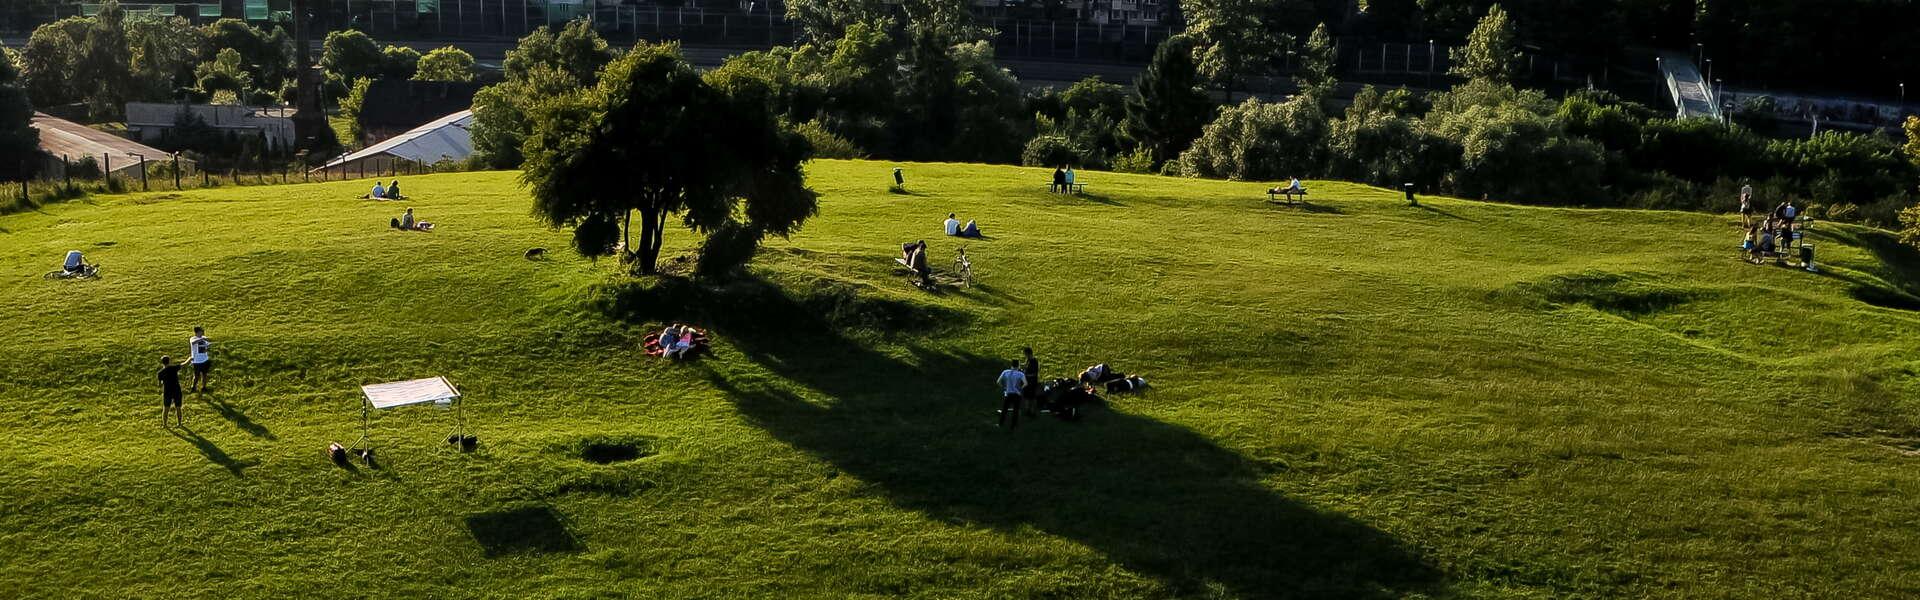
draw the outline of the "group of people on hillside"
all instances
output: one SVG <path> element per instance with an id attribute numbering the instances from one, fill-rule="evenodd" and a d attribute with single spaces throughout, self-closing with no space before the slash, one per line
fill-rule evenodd
<path id="1" fill-rule="evenodd" d="M 1070 193 L 1074 191 L 1074 186 L 1076 183 L 1076 176 L 1074 171 L 1070 165 L 1065 165 L 1057 167 L 1053 175 L 1053 180 L 1049 190 L 1054 193 Z"/>
<path id="2" fill-rule="evenodd" d="M 211 343 L 201 326 L 195 326 L 189 342 L 189 357 L 187 365 L 175 364 L 170 355 L 163 355 L 160 359 L 161 367 L 157 374 L 163 396 L 163 426 L 167 425 L 167 415 L 172 414 L 180 426 L 184 427 L 183 389 L 180 382 L 179 371 L 184 366 L 191 365 L 191 379 L 187 389 L 201 393 L 205 392 L 211 367 L 210 351 Z"/>
<path id="3" fill-rule="evenodd" d="M 705 343 L 703 333 L 689 325 L 683 324 L 669 324 L 658 336 L 655 346 L 660 356 L 674 360 L 684 360 L 692 357 Z"/>
<path id="4" fill-rule="evenodd" d="M 1030 417 L 1042 412 L 1047 412 L 1064 419 L 1077 418 L 1080 406 L 1101 400 L 1095 393 L 1096 386 L 1104 386 L 1108 394 L 1143 390 L 1147 384 L 1145 378 L 1123 374 L 1102 363 L 1083 370 L 1077 379 L 1058 379 L 1049 383 L 1042 384 L 1039 364 L 1031 346 L 1022 350 L 1024 358 L 1010 361 L 1009 366 L 1000 373 L 996 381 L 1002 392 L 1002 399 L 997 426 L 1012 429 L 1017 429 L 1019 417 L 1023 412 Z"/>
<path id="5" fill-rule="evenodd" d="M 983 236 L 975 220 L 969 220 L 962 224 L 957 218 L 957 213 L 950 213 L 943 225 L 945 233 L 949 237 L 979 238 Z"/>
<path id="6" fill-rule="evenodd" d="M 1744 231 L 1744 238 L 1741 246 L 1749 261 L 1759 265 L 1767 258 L 1783 259 L 1797 240 L 1802 239 L 1804 235 L 1796 228 L 1801 211 L 1789 200 L 1783 201 L 1765 215 L 1756 217 L 1752 185 L 1744 184 L 1740 191 L 1740 210 Z"/>
<path id="7" fill-rule="evenodd" d="M 932 273 L 927 254 L 928 250 L 927 242 L 923 239 L 915 242 L 910 242 L 902 245 L 902 256 L 897 260 L 914 273 L 917 278 L 917 284 L 923 288 L 932 286 Z"/>

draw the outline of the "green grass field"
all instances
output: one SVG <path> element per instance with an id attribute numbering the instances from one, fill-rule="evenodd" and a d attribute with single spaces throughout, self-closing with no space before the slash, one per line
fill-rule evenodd
<path id="1" fill-rule="evenodd" d="M 406 204 L 354 200 L 370 184 L 355 182 L 107 196 L 0 217 L 0 403 L 0 597 L 494 597 L 1045 598 L 1486 597 L 1895 598 L 1920 596 L 1920 403 L 1915 403 L 1920 257 L 1880 230 L 1817 224 L 1822 274 L 1737 261 L 1734 218 L 1686 213 L 1550 209 L 1428 198 L 1416 209 L 1385 190 L 1318 181 L 1308 207 L 1267 206 L 1260 185 L 1084 172 L 1092 197 L 1047 195 L 1039 168 L 906 164 L 910 194 L 888 194 L 890 163 L 818 161 L 809 168 L 823 211 L 791 240 L 770 242 L 745 280 L 724 286 L 633 279 L 567 251 L 568 234 L 538 225 L 512 172 L 409 177 Z M 1148 393 L 1116 396 L 1082 422 L 1028 421 L 1012 432 L 995 427 L 997 370 L 1030 343 L 1052 377 L 1101 361 L 1152 380 Z M 321 449 L 359 437 L 359 384 L 444 374 L 461 387 L 481 448 L 464 455 L 441 443 L 452 414 L 422 406 L 375 415 L 381 468 L 330 466 Z M 948 211 L 980 222 L 990 238 L 967 243 L 981 285 L 932 294 L 910 287 L 891 261 L 900 243 L 926 237 L 941 268 L 957 245 L 938 234 Z M 182 355 L 193 324 L 215 340 L 213 390 L 187 396 L 188 430 L 162 428 L 155 372 L 160 354 Z M 675 365 L 640 355 L 641 336 L 671 318 L 714 329 L 716 355 Z M 106 265 L 98 282 L 43 280 L 71 247 Z M 387 229 L 405 205 L 441 227 L 427 235 Z M 694 237 L 680 229 L 668 236 L 668 256 L 688 254 Z M 640 457 L 600 465 L 608 447 Z M 550 261 L 524 260 L 529 247 L 551 248 Z"/>

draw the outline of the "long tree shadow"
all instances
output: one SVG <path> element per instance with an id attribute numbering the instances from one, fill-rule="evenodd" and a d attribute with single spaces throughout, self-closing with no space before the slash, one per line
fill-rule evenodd
<path id="1" fill-rule="evenodd" d="M 268 428 L 254 421 L 240 409 L 219 399 L 211 394 L 207 394 L 203 396 L 207 403 L 218 414 L 248 434 L 269 440 L 277 439 Z"/>
<path id="2" fill-rule="evenodd" d="M 704 319 L 718 335 L 779 380 L 712 365 L 708 375 L 748 419 L 780 439 L 883 489 L 892 502 L 940 520 L 1015 532 L 1030 526 L 1080 543 L 1187 596 L 1225 589 L 1250 597 L 1390 597 L 1435 585 L 1440 575 L 1414 552 L 1390 535 L 1348 517 L 1291 500 L 1259 484 L 1260 466 L 1188 429 L 1119 411 L 1100 411 L 1077 424 L 1042 419 L 1007 431 L 994 426 L 999 399 L 993 380 L 1007 359 L 909 346 L 883 352 L 843 335 L 834 322 L 807 311 L 810 300 L 792 298 L 762 282 L 749 302 L 713 294 L 656 315 L 622 314 L 627 320 Z M 660 302 L 641 301 L 628 306 L 664 306 Z"/>
<path id="3" fill-rule="evenodd" d="M 244 470 L 255 465 L 258 461 L 246 461 L 235 459 L 214 443 L 185 426 L 181 426 L 177 429 L 169 428 L 167 431 L 174 436 L 190 443 L 208 460 L 226 469 L 233 475 L 237 477 L 244 476 Z"/>

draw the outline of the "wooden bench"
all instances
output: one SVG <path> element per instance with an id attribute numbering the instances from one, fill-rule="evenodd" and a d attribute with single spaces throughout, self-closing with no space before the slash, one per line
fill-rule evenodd
<path id="1" fill-rule="evenodd" d="M 1268 202 L 1273 203 L 1289 204 L 1289 205 L 1301 203 L 1308 194 L 1306 190 L 1294 190 L 1279 188 L 1270 188 L 1267 193 L 1269 197 Z"/>
<path id="2" fill-rule="evenodd" d="M 1072 183 L 1070 184 L 1061 184 L 1061 187 L 1067 188 L 1067 193 L 1078 195 L 1083 194 L 1087 184 L 1081 183 Z M 1050 192 L 1055 193 L 1057 187 L 1051 184 L 1049 186 Z"/>

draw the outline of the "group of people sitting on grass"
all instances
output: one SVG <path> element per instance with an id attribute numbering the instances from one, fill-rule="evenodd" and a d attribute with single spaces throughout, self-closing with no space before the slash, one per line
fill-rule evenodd
<path id="1" fill-rule="evenodd" d="M 688 359 L 708 350 L 710 343 L 705 333 L 689 325 L 683 324 L 669 324 L 659 333 L 648 336 L 644 342 L 645 350 L 649 355 L 660 356 L 674 360 L 683 360 Z"/>
<path id="2" fill-rule="evenodd" d="M 1073 193 L 1076 182 L 1075 172 L 1070 165 L 1064 165 L 1057 168 L 1053 175 L 1053 180 L 1049 190 L 1054 193 Z"/>
<path id="3" fill-rule="evenodd" d="M 996 381 L 1003 393 L 997 426 L 1016 429 L 1020 415 L 1050 414 L 1063 420 L 1078 420 L 1083 409 L 1102 400 L 1095 391 L 1102 386 L 1108 394 L 1142 390 L 1148 385 L 1144 377 L 1124 375 L 1103 363 L 1092 366 L 1082 372 L 1078 379 L 1059 378 L 1043 383 L 1040 377 L 1040 367 L 1031 347 L 1023 348 L 1024 359 L 1011 360 L 1008 368 L 1000 373 Z"/>
<path id="4" fill-rule="evenodd" d="M 957 218 L 956 213 L 950 213 L 944 223 L 944 231 L 947 236 L 969 238 L 981 238 L 982 234 L 974 220 L 969 220 L 963 225 Z"/>
<path id="5" fill-rule="evenodd" d="M 369 195 L 362 198 L 375 200 L 390 199 L 396 200 L 405 198 L 400 191 L 400 184 L 396 178 L 388 185 L 383 186 L 377 179 Z"/>
<path id="6" fill-rule="evenodd" d="M 1796 240 L 1800 240 L 1804 252 L 1804 233 L 1797 226 L 1800 211 L 1789 201 L 1782 202 L 1772 211 L 1760 219 L 1753 219 L 1752 214 L 1751 186 L 1743 187 L 1741 207 L 1743 225 L 1746 229 L 1741 247 L 1750 262 L 1759 264 L 1770 258 L 1783 262 Z"/>
<path id="7" fill-rule="evenodd" d="M 391 227 L 405 231 L 420 231 L 425 232 L 434 230 L 434 224 L 423 220 L 416 220 L 413 210 L 410 206 L 400 217 L 390 220 Z"/>

